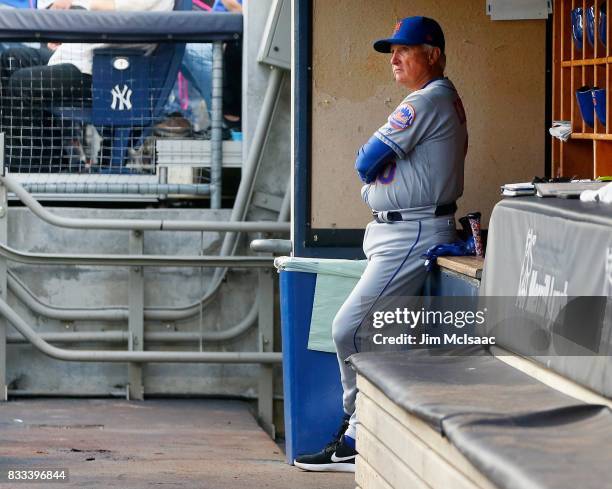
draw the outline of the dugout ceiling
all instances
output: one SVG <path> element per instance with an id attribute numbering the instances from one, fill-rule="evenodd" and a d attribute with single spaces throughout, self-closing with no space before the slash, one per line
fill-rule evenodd
<path id="1" fill-rule="evenodd" d="M 394 85 L 387 55 L 377 53 L 371 48 L 373 40 L 390 35 L 397 19 L 412 15 L 425 15 L 437 19 L 445 31 L 447 50 L 447 74 L 460 91 L 467 114 L 470 144 L 466 166 L 465 193 L 459 204 L 459 214 L 481 209 L 486 224 L 494 205 L 499 199 L 499 188 L 502 183 L 530 180 L 533 176 L 545 174 L 546 125 L 545 120 L 546 82 L 546 20 L 493 21 L 485 14 L 485 0 L 379 0 L 375 2 L 361 0 L 341 1 L 316 0 L 294 3 L 297 22 L 296 64 L 309 60 L 310 71 L 296 66 L 296 91 L 302 85 L 309 93 L 296 93 L 296 226 L 303 226 L 305 247 L 341 244 L 360 244 L 357 230 L 362 229 L 370 218 L 367 206 L 360 199 L 361 184 L 353 168 L 356 151 L 384 121 L 407 93 Z M 305 107 L 309 107 L 306 124 L 298 123 Z M 306 37 L 302 35 L 308 26 L 310 31 Z M 300 205 L 304 208 L 300 223 Z M 310 49 L 303 49 L 307 39 Z"/>

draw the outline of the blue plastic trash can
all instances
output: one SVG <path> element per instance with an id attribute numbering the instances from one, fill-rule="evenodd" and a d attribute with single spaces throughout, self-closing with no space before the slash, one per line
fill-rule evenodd
<path id="1" fill-rule="evenodd" d="M 296 456 L 317 451 L 330 441 L 341 423 L 343 414 L 342 401 L 342 390 L 336 354 L 307 350 L 308 341 L 317 275 L 313 273 L 280 271 L 281 323 L 282 337 L 285 429 L 287 463 L 292 464 Z"/>

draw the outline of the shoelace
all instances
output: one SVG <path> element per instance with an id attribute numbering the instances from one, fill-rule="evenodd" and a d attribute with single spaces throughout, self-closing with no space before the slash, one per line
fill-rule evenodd
<path id="1" fill-rule="evenodd" d="M 327 452 L 335 451 L 339 445 L 341 437 L 345 432 L 349 425 L 349 420 L 344 418 L 338 430 L 334 435 L 334 438 L 325 446 L 324 451 Z"/>

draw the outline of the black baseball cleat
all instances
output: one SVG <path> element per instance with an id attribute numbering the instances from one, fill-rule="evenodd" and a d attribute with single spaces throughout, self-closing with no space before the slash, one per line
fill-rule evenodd
<path id="1" fill-rule="evenodd" d="M 299 456 L 294 461 L 295 466 L 307 471 L 317 471 L 322 472 L 326 471 L 339 472 L 355 472 L 355 459 L 357 452 L 345 439 L 344 435 L 338 440 L 336 440 L 327 445 L 322 451 L 314 454 Z"/>

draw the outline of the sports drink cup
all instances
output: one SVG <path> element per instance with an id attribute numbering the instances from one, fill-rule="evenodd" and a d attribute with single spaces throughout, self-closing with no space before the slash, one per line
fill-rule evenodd
<path id="1" fill-rule="evenodd" d="M 481 231 L 481 213 L 479 212 L 468 213 L 467 217 L 469 221 L 472 233 L 474 240 L 476 256 L 483 257 L 484 253 Z"/>

